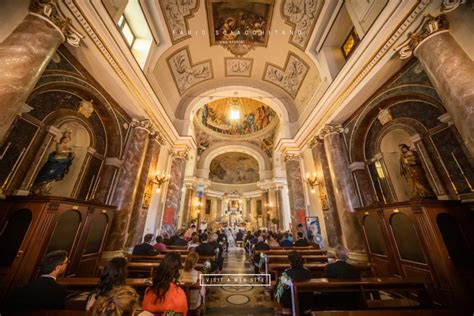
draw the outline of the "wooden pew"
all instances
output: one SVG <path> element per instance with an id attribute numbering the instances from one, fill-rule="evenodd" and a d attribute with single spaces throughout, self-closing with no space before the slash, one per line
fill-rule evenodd
<path id="1" fill-rule="evenodd" d="M 132 276 L 139 275 L 143 275 L 143 277 L 148 277 L 150 278 L 154 276 L 154 272 L 158 267 L 160 264 L 160 262 L 129 262 L 127 266 L 128 268 L 128 273 L 129 277 Z M 196 270 L 201 271 L 203 270 L 204 266 L 202 263 L 198 263 L 195 267 Z M 100 265 L 99 270 L 99 275 L 98 273 L 99 276 L 104 267 Z"/>
<path id="2" fill-rule="evenodd" d="M 284 255 L 288 256 L 289 251 L 291 250 L 279 249 L 272 249 L 270 250 L 255 250 L 256 255 L 257 254 L 264 253 L 268 255 Z M 310 249 L 303 249 L 299 250 L 293 250 L 303 255 L 327 255 L 327 251 L 322 250 Z"/>
<path id="3" fill-rule="evenodd" d="M 327 262 L 329 257 L 326 255 L 303 255 L 303 257 L 306 263 L 313 262 Z M 288 263 L 288 255 L 267 255 L 266 258 L 267 256 L 268 263 L 272 263 L 276 262 L 283 263 Z"/>
<path id="4" fill-rule="evenodd" d="M 428 286 L 426 279 L 414 277 L 406 278 L 387 277 L 383 278 L 365 278 L 348 280 L 338 279 L 316 278 L 304 281 L 296 281 L 291 288 L 292 300 L 292 315 L 300 315 L 298 300 L 299 293 L 306 292 L 360 292 L 361 296 L 360 309 L 379 309 L 387 308 L 394 309 L 399 308 L 414 307 L 409 301 L 413 303 L 413 299 L 375 300 L 371 300 L 369 294 L 380 291 L 402 293 L 415 293 L 417 298 L 417 307 L 429 307 L 431 304 L 428 294 Z"/>
<path id="5" fill-rule="evenodd" d="M 127 255 L 128 261 L 131 262 L 161 262 L 165 256 L 165 255 L 161 254 L 160 255 L 150 256 Z M 198 262 L 198 263 L 202 263 L 208 260 L 210 261 L 214 261 L 215 260 L 215 256 L 200 256 Z M 183 261 L 185 260 L 185 256 L 181 256 L 181 260 Z"/>
<path id="6" fill-rule="evenodd" d="M 440 309 L 421 309 L 419 310 L 374 310 L 352 311 L 314 311 L 310 314 L 313 316 L 381 316 L 379 315 L 388 316 L 456 316 L 461 315 L 460 311 Z"/>
<path id="7" fill-rule="evenodd" d="M 174 250 L 187 250 L 188 246 L 187 248 L 187 245 L 183 246 L 173 245 L 167 245 L 167 247 L 166 245 L 167 249 Z"/>
<path id="8" fill-rule="evenodd" d="M 278 280 L 281 275 L 286 269 L 290 268 L 290 265 L 287 263 L 269 263 L 266 270 L 268 273 L 272 274 L 272 280 Z M 311 263 L 305 263 L 304 267 L 311 271 L 313 278 L 319 278 L 323 277 L 323 273 L 328 263 L 309 262 Z M 354 266 L 361 272 L 362 277 L 373 277 L 372 267 L 370 263 L 350 263 Z"/>
<path id="9" fill-rule="evenodd" d="M 278 246 L 274 247 L 270 247 L 271 250 L 282 250 L 280 249 L 289 250 L 320 250 L 320 248 L 312 245 L 308 246 L 296 247 L 284 247 Z"/>
<path id="10" fill-rule="evenodd" d="M 160 250 L 159 253 L 162 254 L 166 254 L 170 252 L 177 252 L 181 254 L 179 255 L 186 256 L 189 254 L 189 250 L 187 248 L 185 249 L 172 249 Z"/>

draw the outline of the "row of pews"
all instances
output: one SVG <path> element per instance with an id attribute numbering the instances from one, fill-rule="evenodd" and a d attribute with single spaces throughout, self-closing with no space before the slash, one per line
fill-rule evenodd
<path id="1" fill-rule="evenodd" d="M 302 254 L 305 261 L 304 266 L 312 272 L 312 279 L 301 281 L 290 282 L 289 287 L 291 293 L 292 309 L 277 306 L 276 314 L 285 315 L 303 315 L 300 309 L 300 297 L 307 293 L 319 296 L 323 299 L 334 294 L 339 295 L 343 293 L 355 297 L 357 302 L 355 310 L 345 311 L 325 311 L 317 309 L 329 307 L 323 305 L 318 306 L 316 302 L 312 309 L 312 315 L 318 316 L 381 315 L 455 315 L 460 311 L 441 310 L 433 305 L 431 298 L 432 286 L 428 280 L 421 278 L 375 277 L 370 263 L 352 263 L 361 273 L 362 278 L 349 280 L 337 279 L 328 279 L 323 277 L 324 270 L 328 264 L 328 259 L 332 258 L 326 251 L 315 249 L 311 247 L 273 248 L 269 250 L 254 252 L 264 257 L 264 267 L 259 271 L 272 275 L 272 295 L 281 274 L 289 268 L 288 257 L 288 251 L 296 251 Z M 331 309 L 343 309 L 340 305 Z"/>

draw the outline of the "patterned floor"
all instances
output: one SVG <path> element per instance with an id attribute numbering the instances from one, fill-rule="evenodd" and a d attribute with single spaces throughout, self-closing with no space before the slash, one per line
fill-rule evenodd
<path id="1" fill-rule="evenodd" d="M 265 316 L 270 315 L 274 315 L 273 303 L 269 293 L 265 291 L 265 287 L 253 287 L 249 286 L 233 287 L 221 286 L 223 287 L 214 287 L 208 291 L 207 300 L 207 306 L 206 315 L 224 315 L 228 316 L 239 315 L 245 315 L 249 316 L 258 315 Z M 223 273 L 231 273 L 250 274 L 254 273 L 252 265 L 246 257 L 242 248 L 233 248 L 225 255 Z"/>

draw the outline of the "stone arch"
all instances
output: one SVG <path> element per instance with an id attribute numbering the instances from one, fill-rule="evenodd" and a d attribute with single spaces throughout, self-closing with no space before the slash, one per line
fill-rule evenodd
<path id="1" fill-rule="evenodd" d="M 248 154 L 257 160 L 259 167 L 259 179 L 262 180 L 272 178 L 271 162 L 262 149 L 255 145 L 250 143 L 234 142 L 221 142 L 212 145 L 203 152 L 197 166 L 197 176 L 205 179 L 209 179 L 209 170 L 212 160 L 220 154 L 231 152 L 238 152 Z"/>

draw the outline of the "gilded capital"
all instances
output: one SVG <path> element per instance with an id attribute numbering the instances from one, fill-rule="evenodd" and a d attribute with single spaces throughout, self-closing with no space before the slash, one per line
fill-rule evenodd
<path id="1" fill-rule="evenodd" d="M 406 59 L 412 56 L 415 50 L 422 41 L 428 37 L 434 34 L 444 30 L 448 30 L 448 23 L 446 19 L 445 15 L 441 15 L 434 17 L 430 15 L 426 15 L 423 19 L 419 27 L 413 32 L 408 33 L 408 39 L 403 43 L 395 49 L 398 53 L 401 59 Z"/>
<path id="2" fill-rule="evenodd" d="M 302 155 L 301 154 L 291 153 L 287 153 L 284 158 L 285 163 L 286 162 L 292 160 L 298 160 L 302 159 Z"/>
<path id="3" fill-rule="evenodd" d="M 82 35 L 72 26 L 71 19 L 67 17 L 65 17 L 59 9 L 56 0 L 33 0 L 30 6 L 31 13 L 42 16 L 42 17 L 47 19 L 59 29 L 63 35 L 66 42 L 72 46 L 77 47 L 79 46 L 81 39 L 85 37 Z"/>
<path id="4" fill-rule="evenodd" d="M 175 150 L 171 152 L 171 157 L 181 159 L 185 159 L 186 161 L 189 157 L 189 154 L 187 150 Z"/>
<path id="5" fill-rule="evenodd" d="M 343 133 L 344 129 L 341 125 L 334 125 L 326 124 L 317 136 L 321 142 L 323 140 L 325 136 L 331 134 L 336 133 L 338 134 Z"/>

